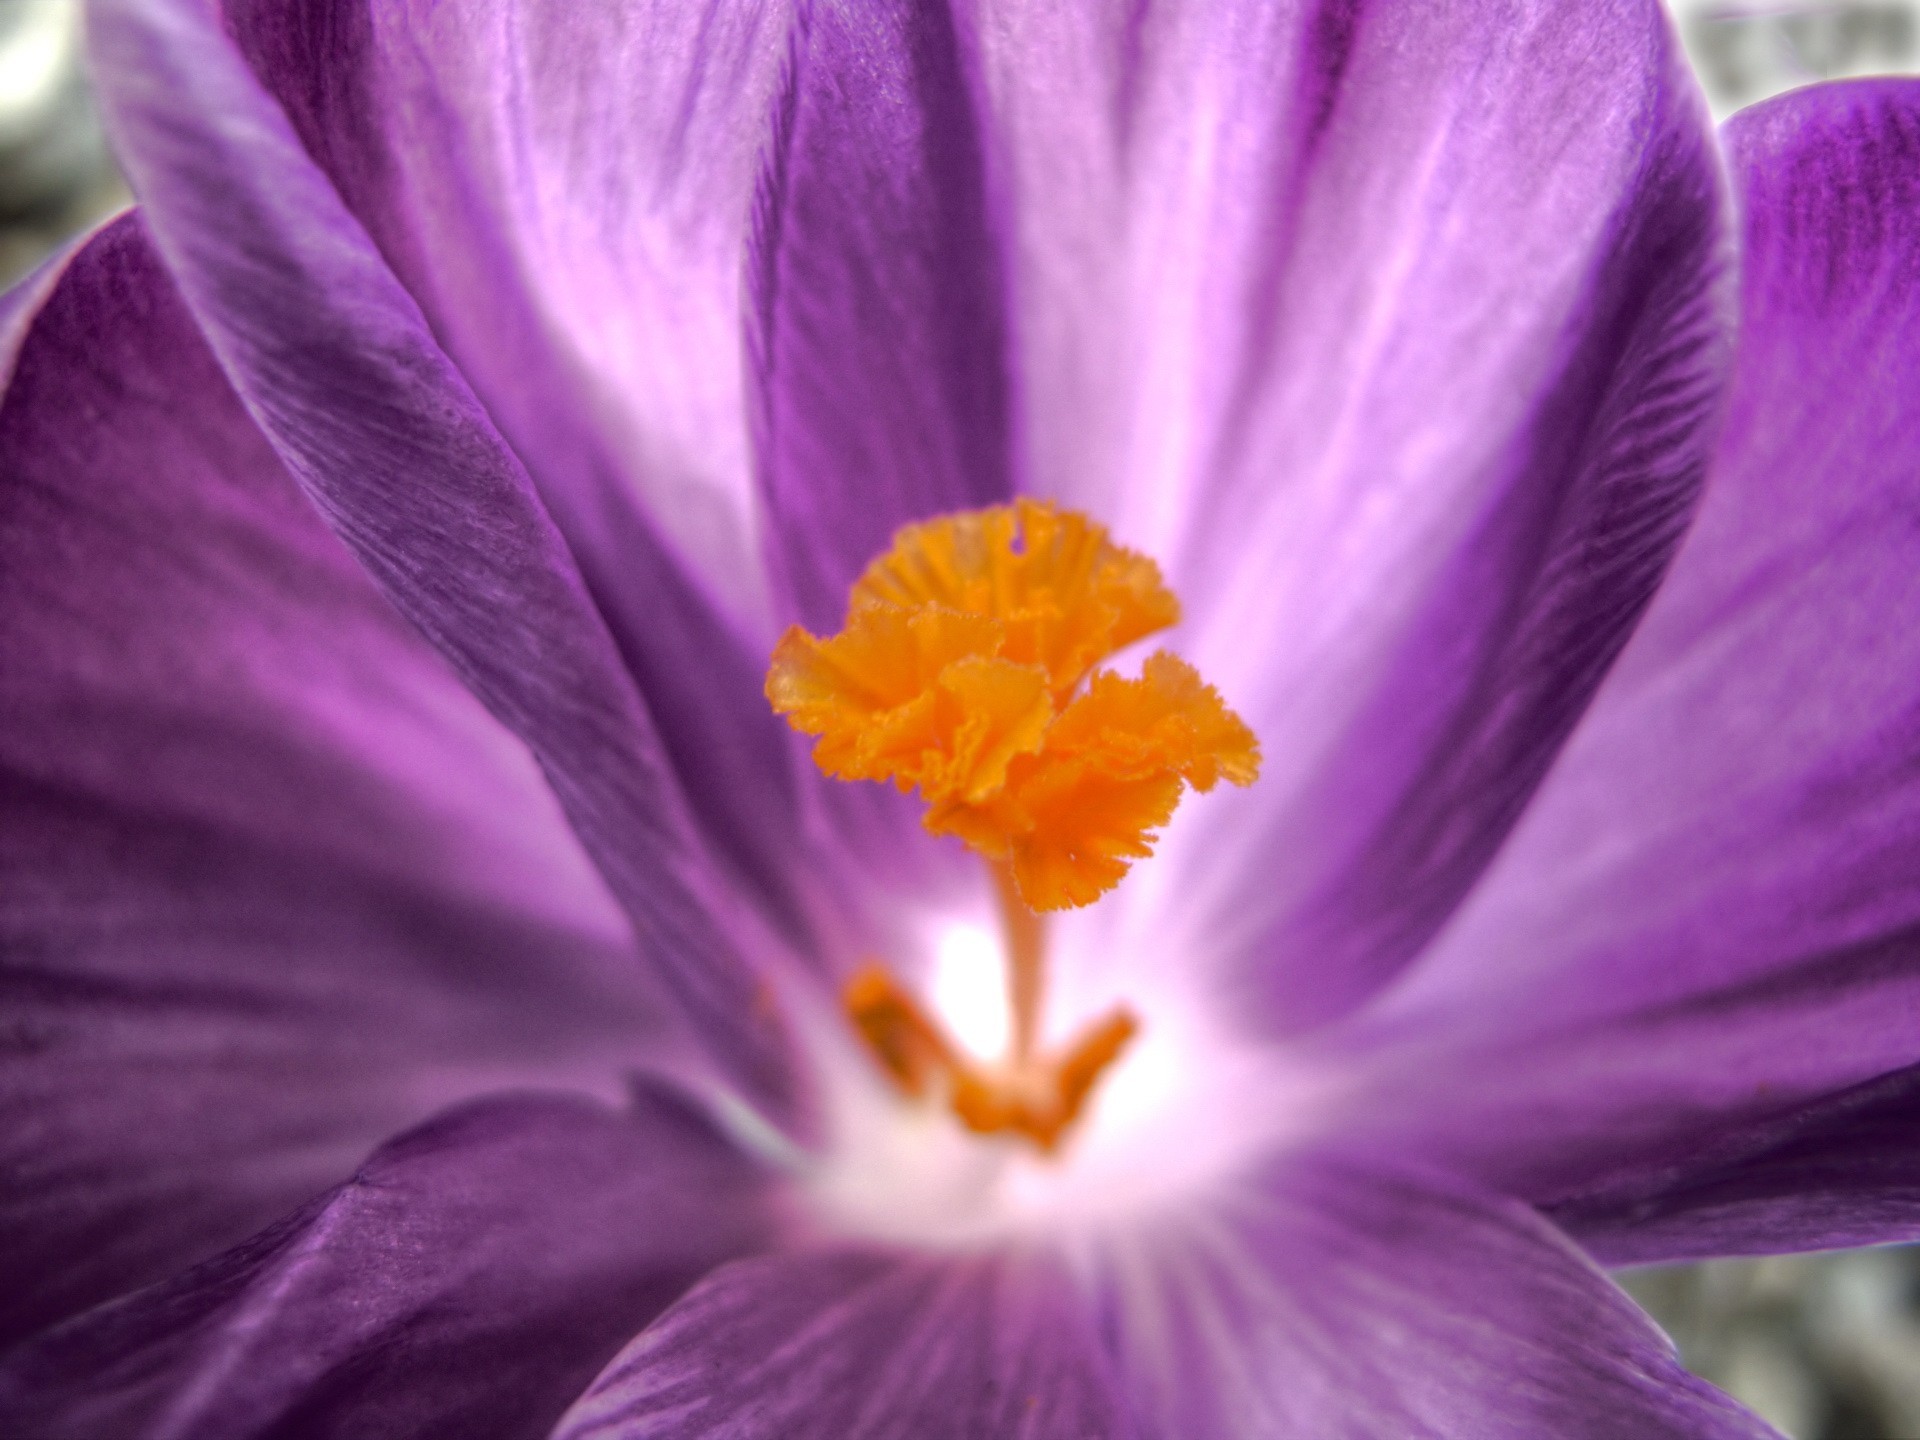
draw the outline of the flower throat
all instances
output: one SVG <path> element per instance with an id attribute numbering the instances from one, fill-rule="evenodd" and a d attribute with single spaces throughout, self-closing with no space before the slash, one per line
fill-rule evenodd
<path id="1" fill-rule="evenodd" d="M 909 1096 L 943 1097 L 958 1119 L 975 1133 L 1016 1133 L 1051 1152 L 1138 1027 L 1124 1008 L 1095 1023 L 1060 1051 L 1042 1054 L 1039 1043 L 1045 993 L 1046 913 L 1090 904 L 1118 884 L 1134 860 L 1145 857 L 1188 786 L 1204 793 L 1221 780 L 1251 785 L 1260 767 L 1257 739 L 1192 667 L 1164 650 L 1149 656 L 1137 680 L 1095 668 L 1116 650 L 1177 623 L 1180 607 L 1151 559 L 1110 543 L 1103 527 L 1078 514 L 1025 500 L 906 526 L 853 586 L 844 628 L 826 639 L 792 626 L 776 645 L 765 689 L 774 710 L 817 741 L 813 759 L 834 779 L 889 781 L 926 801 L 925 829 L 958 838 L 987 861 L 999 898 L 1012 1024 L 1008 1053 L 996 1064 L 967 1057 L 884 966 L 870 962 L 844 987 L 844 1009 L 887 1075 Z"/>

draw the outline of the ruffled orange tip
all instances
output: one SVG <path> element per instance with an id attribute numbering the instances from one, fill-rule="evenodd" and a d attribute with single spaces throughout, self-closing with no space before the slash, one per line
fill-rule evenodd
<path id="1" fill-rule="evenodd" d="M 898 1088 L 914 1098 L 942 1092 L 953 1114 L 973 1133 L 1018 1133 L 1050 1153 L 1079 1116 L 1098 1079 L 1122 1053 L 1139 1028 L 1131 1015 L 1120 1010 L 1093 1025 L 1058 1057 L 1011 1066 L 985 1067 L 964 1056 L 881 966 L 864 967 L 844 988 L 843 1004 L 856 1029 Z"/>
<path id="2" fill-rule="evenodd" d="M 890 550 L 871 563 L 852 589 L 849 614 L 875 603 L 911 612 L 932 610 L 989 619 L 997 624 L 995 654 L 1016 665 L 1042 668 L 1055 696 L 1064 701 L 1094 665 L 1117 650 L 1179 622 L 1180 608 L 1151 559 L 1110 543 L 1104 527 L 1079 514 L 1029 499 L 1012 504 L 947 516 L 900 529 Z"/>
<path id="3" fill-rule="evenodd" d="M 1117 884 L 1132 861 L 1150 853 L 1154 832 L 1170 818 L 1185 786 L 1207 791 L 1221 778 L 1248 785 L 1258 773 L 1258 745 L 1251 732 L 1185 662 L 1163 652 L 1150 656 L 1138 681 L 1091 670 L 1114 650 L 1177 621 L 1179 610 L 1152 561 L 1108 542 L 1102 526 L 1031 500 L 906 527 L 856 584 L 844 630 L 825 640 L 791 627 L 776 647 L 765 691 L 774 707 L 802 732 L 818 736 L 815 763 L 834 778 L 890 781 L 928 801 L 927 829 L 957 836 L 981 854 L 1010 866 L 1023 901 L 1038 911 L 1086 905 Z"/>
<path id="4" fill-rule="evenodd" d="M 958 835 L 979 853 L 1009 864 L 1023 900 L 1039 911 L 1086 905 L 1118 884 L 1133 861 L 1150 854 L 1156 831 L 1172 817 L 1185 784 L 1205 793 L 1223 778 L 1243 787 L 1258 777 L 1259 751 L 1254 735 L 1187 663 L 1163 651 L 1149 657 L 1138 680 L 1103 672 L 1050 725 L 1039 753 L 1015 758 L 1004 786 L 985 803 L 935 804 L 924 819 L 928 829 Z"/>

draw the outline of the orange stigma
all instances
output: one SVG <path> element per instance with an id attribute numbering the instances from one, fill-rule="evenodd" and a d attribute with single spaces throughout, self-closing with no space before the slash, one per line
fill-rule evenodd
<path id="1" fill-rule="evenodd" d="M 1260 768 L 1257 739 L 1190 665 L 1163 650 L 1148 656 L 1137 680 L 1094 668 L 1115 651 L 1178 622 L 1179 606 L 1151 559 L 1111 543 L 1102 526 L 1075 513 L 1025 500 L 906 526 L 855 583 L 843 630 L 824 639 L 792 626 L 776 646 L 766 686 L 767 697 L 797 730 L 819 737 L 814 760 L 830 777 L 888 781 L 925 799 L 928 831 L 958 838 L 988 861 L 999 891 L 1008 957 L 1013 1040 L 1006 1063 L 986 1069 L 965 1059 L 883 969 L 865 969 L 846 989 L 847 1011 L 889 1075 L 909 1094 L 925 1094 L 938 1082 L 962 1123 L 984 1133 L 1012 1130 L 1051 1150 L 1137 1027 L 1123 1011 L 1097 1024 L 1058 1057 L 1037 1054 L 1044 970 L 1043 912 L 1088 905 L 1118 884 L 1134 861 L 1147 856 L 1187 787 L 1207 792 L 1221 779 L 1248 786 Z"/>

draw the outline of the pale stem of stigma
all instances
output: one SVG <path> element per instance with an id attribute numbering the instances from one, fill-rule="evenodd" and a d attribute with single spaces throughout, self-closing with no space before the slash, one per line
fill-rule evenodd
<path id="1" fill-rule="evenodd" d="M 1020 896 L 1009 864 L 990 863 L 996 886 L 1007 950 L 1009 1007 L 1011 1014 L 1012 1059 L 1016 1069 L 1025 1068 L 1037 1048 L 1045 984 L 1045 921 Z"/>

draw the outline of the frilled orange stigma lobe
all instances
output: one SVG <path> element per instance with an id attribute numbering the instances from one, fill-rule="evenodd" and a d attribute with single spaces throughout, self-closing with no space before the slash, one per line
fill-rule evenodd
<path id="1" fill-rule="evenodd" d="M 824 639 L 793 626 L 776 647 L 766 689 L 774 708 L 804 733 L 818 736 L 815 763 L 835 778 L 887 780 L 927 801 L 926 828 L 956 837 L 1009 872 L 1024 903 L 1041 912 L 1089 904 L 1117 884 L 1134 860 L 1146 856 L 1187 786 L 1205 792 L 1222 778 L 1246 786 L 1259 771 L 1258 743 L 1252 733 L 1188 664 L 1162 651 L 1149 657 L 1138 680 L 1094 669 L 1114 651 L 1176 623 L 1180 609 L 1152 560 L 1110 542 L 1103 527 L 1078 514 L 1025 500 L 905 527 L 855 584 L 844 629 Z"/>

